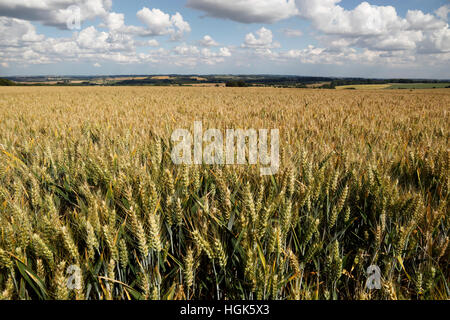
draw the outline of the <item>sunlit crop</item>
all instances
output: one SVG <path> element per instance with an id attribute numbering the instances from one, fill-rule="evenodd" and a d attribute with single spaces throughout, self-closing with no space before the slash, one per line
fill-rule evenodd
<path id="1" fill-rule="evenodd" d="M 383 90 L 364 91 L 255 88 L 96 87 L 56 88 L 0 87 L 0 297 L 6 299 L 449 299 L 449 248 L 449 132 L 450 90 L 409 91 Z M 178 128 L 192 129 L 194 121 L 202 121 L 205 128 L 280 129 L 281 166 L 277 175 L 261 177 L 257 165 L 212 166 L 206 165 L 176 166 L 171 161 L 171 133 Z M 381 289 L 366 288 L 367 268 L 372 265 L 380 266 Z M 67 285 L 71 266 L 80 271 L 81 285 L 73 288 Z"/>

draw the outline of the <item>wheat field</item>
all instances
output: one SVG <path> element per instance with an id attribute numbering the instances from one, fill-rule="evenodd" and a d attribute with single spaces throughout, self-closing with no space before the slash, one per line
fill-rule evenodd
<path id="1" fill-rule="evenodd" d="M 450 295 L 449 248 L 449 132 L 450 90 L 380 91 L 350 91 L 259 88 L 97 87 L 0 87 L 0 299 L 110 300 L 167 299 L 259 299 L 263 300 L 308 299 L 448 299 Z M 194 121 L 202 121 L 206 128 L 263 128 L 280 130 L 281 167 L 277 175 L 260 177 L 257 165 L 214 166 L 206 165 L 176 166 L 171 161 L 171 133 L 178 128 L 192 129 Z M 366 288 L 367 270 L 373 264 L 381 270 L 381 289 Z M 75 269 L 79 278 L 76 287 L 67 286 Z"/>

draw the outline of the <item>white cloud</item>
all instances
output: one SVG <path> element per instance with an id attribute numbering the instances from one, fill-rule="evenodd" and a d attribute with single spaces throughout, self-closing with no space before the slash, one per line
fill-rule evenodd
<path id="1" fill-rule="evenodd" d="M 175 27 L 175 31 L 171 32 L 172 36 L 172 40 L 178 40 L 186 33 L 192 32 L 189 23 L 185 21 L 184 20 L 181 14 L 177 12 L 176 14 L 171 17 L 171 21 L 174 27 Z"/>
<path id="2" fill-rule="evenodd" d="M 108 41 L 109 35 L 108 33 L 104 32 L 97 31 L 95 27 L 91 26 L 79 32 L 76 40 L 80 48 L 89 49 L 106 49 L 109 45 Z"/>
<path id="3" fill-rule="evenodd" d="M 205 35 L 199 42 L 200 45 L 206 47 L 214 47 L 219 45 L 211 36 L 207 35 Z"/>
<path id="4" fill-rule="evenodd" d="M 188 0 L 187 5 L 188 7 L 200 10 L 204 12 L 209 16 L 233 20 L 234 21 L 245 23 L 272 23 L 295 16 L 298 12 L 294 0 L 221 0 Z"/>
<path id="5" fill-rule="evenodd" d="M 146 37 L 165 36 L 176 42 L 192 30 L 180 13 L 169 14 L 157 9 L 144 8 L 135 14 L 143 24 L 139 26 L 126 25 L 124 13 L 111 12 L 111 0 L 42 0 L 24 0 L 10 1 L 0 0 L 0 65 L 35 64 L 66 62 L 83 62 L 93 66 L 100 66 L 109 61 L 123 64 L 164 63 L 168 65 L 193 66 L 204 64 L 210 65 L 222 63 L 232 56 L 235 67 L 241 61 L 273 61 L 277 63 L 338 64 L 365 64 L 385 66 L 398 65 L 413 67 L 435 65 L 445 69 L 450 61 L 450 30 L 447 21 L 450 5 L 443 6 L 433 13 L 425 13 L 419 10 L 409 10 L 403 18 L 393 6 L 379 6 L 363 2 L 354 8 L 346 9 L 339 5 L 341 0 L 246 0 L 223 1 L 209 0 L 188 0 L 188 6 L 205 11 L 208 15 L 246 23 L 259 22 L 274 22 L 297 15 L 311 22 L 311 26 L 316 29 L 317 45 L 304 48 L 281 51 L 279 43 L 275 41 L 272 31 L 264 27 L 256 31 L 248 33 L 240 47 L 252 50 L 239 50 L 234 46 L 224 47 L 215 41 L 212 33 L 193 43 L 181 43 L 169 49 L 156 48 L 143 53 L 136 47 L 159 47 L 159 41 Z M 82 13 L 82 20 L 98 17 L 103 23 L 93 26 L 87 26 L 65 38 L 46 37 L 38 32 L 30 20 L 63 28 L 67 17 L 67 6 L 78 3 L 81 8 L 89 8 L 89 14 Z M 276 29 L 288 37 L 299 37 L 303 35 L 300 29 Z M 292 48 L 296 48 L 296 41 L 291 41 Z"/>
<path id="6" fill-rule="evenodd" d="M 97 68 L 102 67 L 102 62 L 107 61 L 123 64 L 164 63 L 175 65 L 195 66 L 199 64 L 211 65 L 224 62 L 226 58 L 231 56 L 231 49 L 224 47 L 215 49 L 207 48 L 200 49 L 196 46 L 185 44 L 178 45 L 169 50 L 161 48 L 145 53 L 137 53 L 136 46 L 159 46 L 158 40 L 152 39 L 145 41 L 136 41 L 131 34 L 122 34 L 112 27 L 113 30 L 105 31 L 99 30 L 93 26 L 88 27 L 78 32 L 74 32 L 71 38 L 47 38 L 43 35 L 37 34 L 33 25 L 29 22 L 13 18 L 0 17 L 0 55 L 1 63 L 5 66 L 11 63 L 20 63 L 25 65 L 38 64 L 46 64 L 62 62 L 86 62 Z M 117 28 L 124 27 L 123 23 L 116 23 Z"/>
<path id="7" fill-rule="evenodd" d="M 436 10 L 435 12 L 438 17 L 445 21 L 447 21 L 448 17 L 448 15 L 450 12 L 450 4 L 446 4 L 448 5 L 445 5 Z"/>
<path id="8" fill-rule="evenodd" d="M 230 49 L 226 47 L 223 47 L 218 50 L 214 50 L 210 48 L 204 48 L 200 49 L 196 46 L 189 45 L 182 43 L 184 44 L 179 45 L 174 48 L 169 52 L 165 51 L 161 52 L 159 59 L 170 59 L 171 62 L 179 66 L 195 66 L 201 64 L 213 65 L 224 62 L 226 58 L 232 56 Z"/>
<path id="9" fill-rule="evenodd" d="M 150 9 L 145 7 L 135 14 L 146 27 L 127 25 L 125 23 L 125 18 L 124 14 L 120 13 L 111 12 L 106 15 L 104 19 L 104 23 L 100 24 L 100 27 L 106 27 L 111 33 L 115 33 L 128 35 L 151 36 L 159 36 L 170 35 L 171 40 L 176 41 L 181 39 L 185 33 L 189 33 L 191 30 L 189 23 L 185 21 L 180 13 L 178 12 L 171 16 L 157 8 Z M 154 43 L 150 45 L 155 46 Z"/>
<path id="10" fill-rule="evenodd" d="M 147 28 L 145 32 L 141 35 L 155 36 L 166 35 L 170 34 L 172 40 L 179 40 L 185 33 L 189 33 L 191 30 L 189 23 L 184 20 L 181 14 L 177 12 L 177 13 L 171 16 L 158 9 L 151 9 L 151 10 L 145 7 L 137 13 L 137 17 L 139 18 L 141 22 L 145 24 Z"/>
<path id="11" fill-rule="evenodd" d="M 392 55 L 387 55 L 382 51 L 375 51 L 369 50 L 357 51 L 356 49 L 344 47 L 339 49 L 330 49 L 318 47 L 311 45 L 304 49 L 294 49 L 280 54 L 280 57 L 290 60 L 295 60 L 305 64 L 313 64 L 336 65 L 340 66 L 357 63 L 362 64 L 370 64 L 385 63 L 388 61 L 392 64 L 403 64 L 406 62 L 403 56 L 394 54 Z"/>
<path id="12" fill-rule="evenodd" d="M 0 17 L 0 46 L 21 46 L 27 43 L 41 41 L 44 39 L 44 35 L 39 35 L 36 33 L 36 29 L 30 22 L 14 18 Z"/>
<path id="13" fill-rule="evenodd" d="M 284 35 L 291 38 L 300 37 L 304 34 L 303 33 L 301 30 L 295 29 L 286 28 L 281 30 Z"/>
<path id="14" fill-rule="evenodd" d="M 225 47 L 219 49 L 221 50 L 219 51 L 221 56 L 226 57 L 230 57 L 232 55 L 230 49 Z"/>
<path id="15" fill-rule="evenodd" d="M 110 30 L 119 30 L 123 29 L 125 25 L 124 18 L 124 14 L 120 13 L 110 12 L 105 18 L 105 23 L 106 27 Z"/>
<path id="16" fill-rule="evenodd" d="M 268 59 L 274 61 L 281 61 L 281 54 L 272 50 L 268 48 L 258 48 L 254 50 L 252 54 L 253 55 L 258 59 Z"/>
<path id="17" fill-rule="evenodd" d="M 390 69 L 398 67 L 404 68 L 406 67 L 410 70 L 425 66 L 441 66 L 449 64 L 444 61 L 450 61 L 450 52 L 446 53 L 439 53 L 423 55 L 418 55 L 411 51 L 392 51 L 363 49 L 359 50 L 350 47 L 332 48 L 318 47 L 311 45 L 304 49 L 293 49 L 277 54 L 277 60 L 284 60 L 287 64 L 290 61 L 297 61 L 304 64 L 348 66 L 354 65 L 363 66 L 378 66 L 382 71 L 382 66 L 386 66 Z"/>
<path id="18" fill-rule="evenodd" d="M 3 62 L 1 63 L 0 64 L 3 68 L 9 68 L 9 64 L 7 62 Z"/>
<path id="19" fill-rule="evenodd" d="M 331 63 L 339 63 L 336 57 L 340 54 L 334 54 L 332 59 L 329 58 L 330 54 L 326 54 L 326 48 L 318 48 L 311 45 L 304 49 L 293 49 L 281 54 L 281 56 L 290 59 L 294 59 L 298 60 L 303 63 L 310 63 L 315 64 L 319 63 L 326 64 L 333 60 Z"/>
<path id="20" fill-rule="evenodd" d="M 149 40 L 148 40 L 146 44 L 149 46 L 153 47 L 157 47 L 159 46 L 159 42 L 157 40 L 153 39 Z"/>
<path id="21" fill-rule="evenodd" d="M 145 7 L 137 13 L 137 17 L 147 26 L 149 31 L 154 35 L 161 35 L 168 34 L 169 30 L 172 26 L 172 21 L 171 23 L 170 15 L 165 13 L 158 9 L 153 9 L 151 10 Z"/>
<path id="22" fill-rule="evenodd" d="M 111 32 L 111 33 L 99 31 L 93 26 L 91 26 L 79 32 L 74 35 L 76 42 L 79 48 L 84 49 L 92 49 L 96 50 L 100 52 L 113 51 L 124 51 L 134 50 L 135 44 L 133 37 L 129 35 Z"/>
<path id="23" fill-rule="evenodd" d="M 23 64 L 34 64 L 53 63 L 65 61 L 79 62 L 84 61 L 92 62 L 102 60 L 117 61 L 123 63 L 127 63 L 136 61 L 136 49 L 134 39 L 128 35 L 119 35 L 115 33 L 102 32 L 91 26 L 73 34 L 71 38 L 47 38 L 43 35 L 37 34 L 35 28 L 30 22 L 13 18 L 0 17 L 0 44 L 2 55 L 2 59 L 6 62 L 15 62 Z"/>
<path id="24" fill-rule="evenodd" d="M 275 42 L 273 42 L 273 36 L 272 31 L 263 27 L 262 28 L 256 31 L 255 34 L 251 33 L 250 33 L 245 36 L 245 40 L 243 44 L 242 43 L 242 47 L 247 48 L 273 48 L 280 47 L 279 43 Z"/>
<path id="25" fill-rule="evenodd" d="M 421 42 L 419 44 L 418 52 L 424 54 L 433 54 L 446 53 L 450 53 L 450 29 L 448 28 L 436 30 L 432 32 Z M 445 57 L 448 59 L 448 55 L 442 57 Z"/>
<path id="26" fill-rule="evenodd" d="M 379 6 L 371 5 L 367 2 L 363 2 L 357 6 L 354 10 L 345 10 L 343 7 L 336 5 L 341 0 L 318 0 L 314 1 L 306 0 L 297 0 L 297 4 L 300 10 L 300 15 L 312 21 L 314 27 L 320 31 L 330 34 L 351 35 L 378 35 L 386 33 L 392 30 L 397 30 L 403 26 L 406 26 L 407 22 L 399 18 L 394 7 L 390 6 Z"/>
<path id="27" fill-rule="evenodd" d="M 413 50 L 417 47 L 417 43 L 423 39 L 423 33 L 419 31 L 413 31 L 409 32 L 405 31 L 404 32 L 396 33 L 391 35 L 387 35 L 380 37 L 374 37 L 362 38 L 356 43 L 360 46 L 376 50 L 392 51 L 405 50 Z"/>
<path id="28" fill-rule="evenodd" d="M 201 61 L 206 64 L 213 65 L 224 61 L 224 57 L 230 57 L 231 53 L 229 49 L 227 48 L 222 48 L 217 52 L 213 52 L 211 49 L 207 48 L 203 48 L 201 51 L 201 57 L 202 55 Z"/>
<path id="29" fill-rule="evenodd" d="M 408 10 L 406 18 L 409 24 L 409 29 L 416 30 L 427 30 L 440 29 L 445 28 L 447 24 L 443 21 L 438 19 L 433 15 L 429 14 L 425 14 L 419 10 Z"/>
<path id="30" fill-rule="evenodd" d="M 400 17 L 393 6 L 382 6 L 372 5 L 364 1 L 352 10 L 347 10 L 337 4 L 342 0 L 318 0 L 314 1 L 304 0 L 295 0 L 300 12 L 300 16 L 311 21 L 314 28 L 323 33 L 319 38 L 331 47 L 341 46 L 342 44 L 371 51 L 382 51 L 385 58 L 391 55 L 400 56 L 402 53 L 407 60 L 418 53 L 445 53 L 449 49 L 446 44 L 449 25 L 432 14 L 426 14 L 418 10 L 409 10 L 404 18 Z M 444 16 L 444 9 L 439 9 L 440 14 Z M 438 57 L 445 59 L 445 54 Z"/>
<path id="31" fill-rule="evenodd" d="M 213 51 L 209 48 L 204 48 L 201 50 L 201 54 L 205 57 L 229 57 L 231 56 L 231 52 L 228 48 L 224 47 L 222 48 L 220 48 L 218 52 L 215 52 Z"/>
<path id="32" fill-rule="evenodd" d="M 173 51 L 177 54 L 180 55 L 196 55 L 200 53 L 200 50 L 195 46 L 190 46 L 185 44 L 181 44 L 183 45 L 176 46 Z"/>
<path id="33" fill-rule="evenodd" d="M 112 5 L 112 0 L 13 0 L 0 0 L 0 15 L 6 17 L 11 17 L 29 21 L 38 21 L 46 25 L 55 26 L 63 29 L 67 29 L 67 21 L 71 18 L 72 11 L 68 9 L 71 5 L 75 5 L 80 8 L 81 22 L 88 20 L 92 20 L 98 17 L 102 17 L 106 16 Z"/>

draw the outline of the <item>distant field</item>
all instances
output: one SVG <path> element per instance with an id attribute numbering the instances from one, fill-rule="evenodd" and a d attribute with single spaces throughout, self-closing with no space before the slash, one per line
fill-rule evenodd
<path id="1" fill-rule="evenodd" d="M 336 88 L 337 90 L 354 89 L 360 90 L 364 89 L 365 90 L 384 89 L 388 88 L 392 85 L 390 84 L 375 84 L 373 85 L 353 85 L 337 86 Z"/>
<path id="2" fill-rule="evenodd" d="M 169 76 L 154 76 L 152 77 L 151 78 L 151 79 L 160 80 L 167 80 L 172 78 Z"/>
<path id="3" fill-rule="evenodd" d="M 362 90 L 367 90 L 390 89 L 424 89 L 445 88 L 450 86 L 450 83 L 409 83 L 405 84 L 397 83 L 390 84 L 382 84 L 360 85 L 353 85 L 337 86 L 336 89 L 339 90 L 351 89 Z"/>
<path id="4" fill-rule="evenodd" d="M 316 88 L 320 87 L 324 85 L 328 85 L 332 83 L 330 81 L 328 82 L 324 82 L 309 84 L 305 86 L 308 88 Z"/>
<path id="5" fill-rule="evenodd" d="M 426 89 L 441 88 L 445 88 L 450 86 L 450 83 L 420 83 L 412 84 L 414 83 L 410 84 L 393 84 L 388 88 L 391 89 Z"/>
<path id="6" fill-rule="evenodd" d="M 196 84 L 189 84 L 183 86 L 201 87 L 225 87 L 226 84 L 224 83 L 200 83 Z"/>
<path id="7" fill-rule="evenodd" d="M 37 81 L 32 81 L 34 82 L 17 82 L 17 84 L 24 85 L 22 84 L 33 85 L 43 85 L 41 84 L 49 85 L 53 85 L 57 84 L 58 81 L 45 81 L 41 82 Z"/>
<path id="8" fill-rule="evenodd" d="M 113 81 L 117 81 L 130 80 L 142 80 L 148 78 L 146 77 L 110 77 L 105 80 Z M 102 79 L 97 79 L 100 80 L 104 80 Z M 72 81 L 73 83 L 75 82 L 73 81 Z"/>

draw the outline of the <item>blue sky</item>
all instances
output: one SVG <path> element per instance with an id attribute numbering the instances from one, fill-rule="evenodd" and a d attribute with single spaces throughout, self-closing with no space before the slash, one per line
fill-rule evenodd
<path id="1" fill-rule="evenodd" d="M 44 75 L 149 74 L 207 74 L 211 73 L 230 74 L 256 74 L 260 73 L 323 76 L 398 77 L 423 78 L 450 78 L 450 32 L 448 21 L 450 2 L 443 0 L 369 0 L 365 2 L 357 0 L 186 0 L 43 0 L 39 2 L 28 0 L 0 0 L 0 75 Z M 69 27 L 78 17 L 81 25 Z"/>

